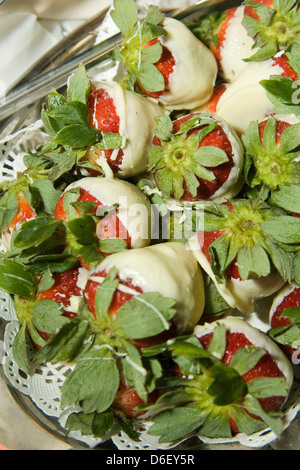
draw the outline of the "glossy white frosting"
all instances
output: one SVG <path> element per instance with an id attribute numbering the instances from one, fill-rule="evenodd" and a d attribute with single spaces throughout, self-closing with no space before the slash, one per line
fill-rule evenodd
<path id="1" fill-rule="evenodd" d="M 200 41 L 196 37 L 181 21 L 166 17 L 163 22 L 163 26 L 168 32 L 167 37 L 161 36 L 161 43 L 170 50 L 175 60 L 175 65 L 173 73 L 169 76 L 169 92 L 163 93 L 159 100 L 166 108 L 177 109 L 192 109 L 197 107 L 208 101 L 213 92 L 218 69 L 215 57 L 209 49 Z"/>
<path id="2" fill-rule="evenodd" d="M 177 311 L 175 318 L 175 323 L 180 334 L 191 330 L 198 322 L 202 314 L 204 306 L 204 290 L 202 273 L 193 253 L 185 244 L 178 242 L 167 242 L 143 248 L 113 254 L 103 260 L 98 267 L 96 267 L 91 271 L 90 276 L 95 280 L 95 273 L 105 270 L 107 272 L 116 267 L 120 281 L 131 280 L 133 285 L 141 288 L 144 293 L 157 292 L 166 297 L 170 297 L 176 301 L 175 307 Z"/>

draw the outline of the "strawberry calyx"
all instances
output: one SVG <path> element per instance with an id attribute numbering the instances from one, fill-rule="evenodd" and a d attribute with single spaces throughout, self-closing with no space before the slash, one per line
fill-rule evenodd
<path id="1" fill-rule="evenodd" d="M 175 364 L 175 376 L 166 377 L 157 383 L 161 395 L 152 406 L 137 408 L 153 410 L 152 424 L 148 433 L 159 437 L 160 442 L 169 442 L 186 437 L 193 432 L 197 432 L 199 436 L 229 438 L 240 431 L 249 435 L 271 426 L 276 434 L 280 434 L 282 430 L 282 423 L 280 410 L 289 392 L 289 385 L 268 351 L 262 347 L 256 346 L 242 333 L 237 335 L 228 331 L 225 325 L 216 321 L 212 333 L 201 337 L 182 337 L 165 344 L 164 353 L 170 354 Z M 150 351 L 145 350 L 145 354 L 151 354 Z"/>
<path id="2" fill-rule="evenodd" d="M 115 52 L 115 58 L 122 63 L 128 75 L 128 83 L 132 91 L 136 89 L 135 85 L 138 85 L 139 89 L 149 96 L 158 97 L 166 88 L 168 82 L 168 78 L 172 70 L 174 63 L 170 52 L 163 46 L 159 40 L 160 36 L 166 35 L 166 31 L 161 25 L 165 15 L 155 6 L 150 6 L 146 17 L 142 19 L 138 18 L 137 6 L 133 0 L 119 1 L 121 0 L 114 0 L 114 8 L 111 13 L 111 17 L 120 30 L 123 38 L 120 46 Z"/>
<path id="3" fill-rule="evenodd" d="M 270 197 L 274 194 L 274 199 L 280 206 L 280 195 L 285 194 L 285 203 L 282 207 L 289 211 L 288 193 L 293 193 L 293 188 L 299 184 L 300 178 L 300 167 L 298 161 L 299 134 L 300 124 L 290 124 L 284 121 L 284 118 L 276 120 L 274 116 L 271 116 L 261 123 L 255 122 L 251 123 L 242 138 L 246 152 L 246 162 L 244 174 L 246 181 L 250 188 L 264 188 Z"/>
<path id="4" fill-rule="evenodd" d="M 239 277 L 243 280 L 259 278 L 267 276 L 275 271 L 289 282 L 294 278 L 293 263 L 295 245 L 289 236 L 283 236 L 283 226 L 280 230 L 280 224 L 285 224 L 285 230 L 291 223 L 291 227 L 299 219 L 288 215 L 283 210 L 271 206 L 259 199 L 237 199 L 221 204 L 206 203 L 204 207 L 204 218 L 203 223 L 198 232 L 198 242 L 201 249 L 203 245 L 213 271 L 219 282 L 225 282 L 227 269 L 233 264 L 237 266 Z M 208 234 L 208 242 L 205 243 L 206 234 Z M 211 237 L 211 233 L 215 233 L 215 237 Z"/>
<path id="5" fill-rule="evenodd" d="M 130 396 L 138 397 L 145 403 L 152 399 L 152 394 L 155 390 L 157 378 L 161 376 L 162 371 L 157 357 L 143 358 L 140 351 L 134 344 L 135 339 L 146 338 L 159 334 L 168 329 L 175 312 L 174 305 L 175 301 L 155 293 L 138 293 L 125 301 L 116 297 L 119 284 L 116 269 L 112 269 L 104 278 L 98 277 L 99 282 L 94 301 L 95 310 L 92 314 L 87 303 L 82 303 L 77 316 L 60 328 L 34 356 L 35 362 L 40 363 L 50 361 L 54 362 L 63 360 L 75 364 L 74 368 L 63 384 L 61 398 L 61 405 L 62 409 L 76 404 L 81 407 L 83 415 L 112 413 L 114 417 L 129 410 L 117 405 L 124 385 Z M 116 317 L 110 315 L 110 307 L 118 302 L 119 306 Z M 89 385 L 78 390 L 78 380 Z M 136 417 L 135 411 L 131 405 L 129 418 Z M 89 288 L 87 283 L 86 292 Z M 95 401 L 95 390 L 97 398 Z"/>
<path id="6" fill-rule="evenodd" d="M 274 1 L 272 7 L 265 4 L 265 2 L 247 1 L 243 2 L 246 7 L 244 17 L 242 23 L 250 36 L 254 39 L 254 47 L 259 49 L 256 53 L 246 60 L 251 61 L 261 61 L 266 60 L 272 57 L 278 52 L 284 50 L 289 50 L 294 43 L 299 43 L 299 35 L 300 31 L 299 22 L 299 2 L 294 0 L 288 2 L 284 1 Z"/>
<path id="7" fill-rule="evenodd" d="M 194 113 L 172 122 L 171 118 L 167 116 L 156 118 L 157 126 L 154 140 L 149 153 L 149 169 L 154 175 L 156 185 L 165 197 L 173 197 L 177 200 L 196 200 L 207 199 L 217 191 L 227 179 L 233 166 L 232 147 L 224 131 L 210 113 Z"/>

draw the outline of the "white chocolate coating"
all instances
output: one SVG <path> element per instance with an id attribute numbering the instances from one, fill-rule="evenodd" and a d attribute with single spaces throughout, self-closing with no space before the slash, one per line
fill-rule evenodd
<path id="1" fill-rule="evenodd" d="M 245 68 L 246 64 L 244 60 L 250 57 L 255 53 L 256 49 L 253 49 L 254 41 L 248 34 L 246 29 L 242 24 L 242 19 L 243 21 L 245 6 L 238 6 L 235 10 L 234 16 L 229 21 L 224 42 L 223 42 L 221 50 L 221 57 L 220 70 L 222 78 L 231 83 L 237 78 L 240 72 Z"/>
<path id="2" fill-rule="evenodd" d="M 191 331 L 199 320 L 202 314 L 204 306 L 204 290 L 202 274 L 198 264 L 192 252 L 187 246 L 182 243 L 176 242 L 167 242 L 147 247 L 113 254 L 103 260 L 100 265 L 92 270 L 90 275 L 95 281 L 95 273 L 100 270 L 104 270 L 108 272 L 114 267 L 116 267 L 121 281 L 131 280 L 134 286 L 140 287 L 144 293 L 157 292 L 166 297 L 176 300 L 175 308 L 178 310 L 175 316 L 175 322 L 179 334 Z"/>
<path id="3" fill-rule="evenodd" d="M 267 351 L 275 362 L 285 377 L 288 387 L 291 388 L 293 381 L 293 370 L 290 362 L 277 344 L 273 340 L 260 330 L 251 325 L 240 317 L 229 316 L 216 322 L 206 323 L 203 326 L 197 325 L 194 330 L 194 335 L 199 338 L 204 335 L 213 331 L 217 323 L 218 324 L 222 324 L 232 333 L 243 333 L 254 346 L 261 347 Z"/>
<path id="4" fill-rule="evenodd" d="M 87 191 L 105 206 L 108 207 L 114 204 L 119 204 L 117 212 L 118 217 L 126 229 L 131 239 L 131 248 L 137 248 L 144 247 L 150 243 L 151 235 L 151 205 L 149 201 L 139 188 L 131 183 L 115 178 L 91 177 L 85 177 L 73 183 L 67 187 L 65 191 L 79 187 Z"/>
<path id="5" fill-rule="evenodd" d="M 259 82 L 264 79 L 269 79 L 271 75 L 282 75 L 282 68 L 278 65 L 274 65 L 273 60 L 271 59 L 261 62 L 248 62 L 245 67 L 234 82 L 228 87 L 221 97 L 217 105 L 216 113 L 228 122 L 239 134 L 243 134 L 247 129 L 251 121 L 262 121 L 270 114 L 274 112 L 274 106 L 269 99 L 265 90 Z"/>
<path id="6" fill-rule="evenodd" d="M 148 161 L 148 155 L 154 134 L 154 131 L 156 126 L 155 117 L 164 114 L 165 111 L 153 100 L 123 89 L 118 83 L 112 82 L 96 82 L 92 85 L 104 89 L 113 100 L 120 120 L 119 131 L 120 135 L 127 138 L 127 142 L 123 150 L 123 159 L 118 172 L 117 176 L 121 178 L 126 178 L 131 176 L 140 174 L 147 169 Z M 97 128 L 97 123 L 94 117 L 94 124 Z M 104 162 L 100 159 L 99 164 Z"/>
<path id="7" fill-rule="evenodd" d="M 163 22 L 163 26 L 168 32 L 166 37 L 161 36 L 161 42 L 172 54 L 175 60 L 175 65 L 173 73 L 169 76 L 169 92 L 163 93 L 159 100 L 167 109 L 192 109 L 203 104 L 208 101 L 212 94 L 218 70 L 216 59 L 210 50 L 200 41 L 196 37 L 184 24 L 177 20 L 170 18 L 165 18 Z"/>

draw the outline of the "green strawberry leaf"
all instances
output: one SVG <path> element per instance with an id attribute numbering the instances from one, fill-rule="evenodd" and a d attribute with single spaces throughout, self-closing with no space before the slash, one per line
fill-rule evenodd
<path id="1" fill-rule="evenodd" d="M 126 353 L 126 355 L 122 361 L 124 369 L 126 379 L 126 383 L 133 386 L 136 391 L 138 395 L 142 400 L 147 401 L 148 393 L 146 387 L 146 381 L 148 373 L 143 364 L 141 355 L 137 348 L 133 344 L 123 339 L 122 344 Z"/>
<path id="2" fill-rule="evenodd" d="M 262 348 L 257 347 L 253 346 L 245 346 L 247 347 L 240 348 L 236 351 L 230 363 L 230 367 L 234 368 L 241 376 L 246 373 L 254 367 L 255 367 L 258 362 L 267 352 Z"/>
<path id="3" fill-rule="evenodd" d="M 213 365 L 210 371 L 210 376 L 214 379 L 210 386 L 208 387 L 207 392 L 214 397 L 214 403 L 219 406 L 229 405 L 239 398 L 240 396 L 244 396 L 246 393 L 247 387 L 245 383 L 240 376 L 233 368 L 229 367 L 221 363 Z"/>
<path id="4" fill-rule="evenodd" d="M 87 76 L 86 70 L 83 64 L 81 64 L 76 71 L 71 77 L 69 83 L 67 93 L 67 102 L 80 102 L 86 104 L 90 89 L 91 84 Z M 54 106 L 51 102 L 50 109 Z"/>
<path id="5" fill-rule="evenodd" d="M 166 410 L 154 416 L 153 421 L 154 423 L 148 431 L 150 435 L 159 436 L 159 442 L 172 442 L 187 436 L 199 428 L 203 423 L 207 417 L 209 411 L 200 409 L 191 405 L 190 406 L 178 407 L 168 410 Z"/>
<path id="6" fill-rule="evenodd" d="M 54 141 L 58 144 L 65 146 L 70 146 L 76 149 L 89 146 L 94 144 L 98 142 L 99 138 L 99 134 L 98 130 L 92 128 L 85 124 L 72 124 L 64 126 L 54 137 Z"/>
<path id="7" fill-rule="evenodd" d="M 274 105 L 274 109 L 277 114 L 294 114 L 298 117 L 300 115 L 299 96 L 299 88 L 297 83 L 292 78 L 279 76 L 272 76 L 268 79 L 260 80 L 260 84 L 266 91 L 268 97 L 273 104 Z"/>
<path id="8" fill-rule="evenodd" d="M 119 309 L 117 317 L 114 323 L 115 328 L 120 328 L 127 338 L 138 339 L 147 338 L 158 334 L 169 329 L 170 327 L 170 323 L 176 312 L 174 308 L 175 300 L 166 297 L 162 297 L 159 293 L 147 293 L 134 296 Z"/>
<path id="9" fill-rule="evenodd" d="M 273 220 L 267 220 L 262 222 L 261 225 L 262 230 L 267 234 L 273 237 L 277 241 L 281 243 L 289 245 L 296 244 L 300 244 L 300 219 L 287 215 L 283 215 Z"/>
<path id="10" fill-rule="evenodd" d="M 74 404 L 81 404 L 84 413 L 92 413 L 94 412 L 101 413 L 109 409 L 114 399 L 119 386 L 119 373 L 116 362 L 110 349 L 92 346 L 80 359 L 75 368 L 64 382 L 61 392 L 61 407 L 64 409 Z"/>
<path id="11" fill-rule="evenodd" d="M 247 383 L 248 388 L 248 392 L 253 396 L 258 399 L 266 398 L 274 396 L 279 396 L 286 397 L 288 394 L 288 390 L 289 388 L 284 377 L 261 377 L 261 378 L 253 379 Z"/>
<path id="12" fill-rule="evenodd" d="M 50 338 L 42 348 L 35 354 L 34 360 L 36 363 L 53 362 L 53 363 L 63 361 L 73 361 L 83 353 L 87 347 L 86 340 L 90 336 L 88 323 L 79 318 L 75 318 L 71 321 L 64 323 L 58 331 L 50 337 Z"/>
<path id="13" fill-rule="evenodd" d="M 23 250 L 28 248 L 35 247 L 39 246 L 51 237 L 59 226 L 61 222 L 50 217 L 44 216 L 40 216 L 28 221 L 23 223 L 21 229 L 19 230 L 14 238 L 13 243 L 15 247 Z"/>
<path id="14" fill-rule="evenodd" d="M 162 91 L 165 87 L 165 83 L 164 78 L 162 74 L 155 66 L 152 62 L 146 61 L 148 57 L 144 54 L 143 56 L 144 60 L 140 65 L 137 74 L 137 79 L 142 87 L 150 93 Z"/>
<path id="15" fill-rule="evenodd" d="M 247 395 L 245 398 L 245 402 L 247 407 L 247 411 L 252 414 L 261 418 L 266 424 L 268 426 L 272 429 L 277 436 L 281 434 L 283 427 L 283 423 L 280 414 L 277 416 L 273 416 L 269 413 L 264 411 L 259 403 L 258 399 L 257 399 L 251 395 Z"/>
<path id="16" fill-rule="evenodd" d="M 291 325 L 286 325 L 284 326 L 271 328 L 268 332 L 269 336 L 276 342 L 282 345 L 292 348 L 298 349 L 300 342 L 300 326 L 297 322 L 296 324 L 292 323 Z"/>
<path id="17" fill-rule="evenodd" d="M 253 277 L 258 277 L 258 278 L 267 276 L 271 272 L 271 267 L 268 254 L 261 245 L 255 245 L 251 247 L 242 247 L 239 251 L 237 257 L 237 263 L 240 275 L 242 279 L 249 279 Z"/>
<path id="18" fill-rule="evenodd" d="M 15 335 L 12 347 L 12 353 L 13 357 L 21 370 L 27 374 L 29 369 L 28 370 L 29 363 L 27 349 L 27 341 L 26 339 L 27 335 L 26 328 L 26 324 L 22 324 L 24 325 L 20 325 L 20 327 L 16 335 Z"/>
<path id="19" fill-rule="evenodd" d="M 111 16 L 113 20 L 120 30 L 124 38 L 128 38 L 133 34 L 135 26 L 137 22 L 138 18 L 138 13 L 136 3 L 132 0 L 114 0 L 113 5 L 114 9 L 111 12 Z"/>
<path id="20" fill-rule="evenodd" d="M 103 282 L 98 286 L 95 301 L 96 314 L 99 319 L 104 318 L 108 319 L 108 310 L 110 306 L 115 292 L 118 287 L 119 281 L 116 276 L 116 269 L 112 269 L 105 278 Z"/>
<path id="21" fill-rule="evenodd" d="M 297 184 L 292 184 L 288 186 L 282 186 L 273 191 L 270 197 L 269 202 L 270 204 L 278 206 L 287 211 L 296 213 L 300 215 L 300 188 Z"/>
<path id="22" fill-rule="evenodd" d="M 35 327 L 40 331 L 51 334 L 55 334 L 58 330 L 70 321 L 67 317 L 63 316 L 63 311 L 62 306 L 53 300 L 44 299 L 38 301 L 32 308 L 32 321 Z"/>
<path id="23" fill-rule="evenodd" d="M 33 276 L 31 272 L 25 267 L 17 261 L 13 261 L 6 259 L 2 259 L 0 266 L 0 287 L 11 294 L 27 298 L 31 298 L 34 296 L 36 289 L 35 281 Z"/>
<path id="24" fill-rule="evenodd" d="M 159 41 L 151 43 L 152 40 L 156 40 L 158 37 L 167 33 L 161 25 L 164 16 L 157 7 L 151 5 L 146 16 L 142 19 L 138 19 L 137 7 L 134 0 L 126 0 L 125 2 L 116 0 L 111 15 L 113 20 L 122 33 L 122 40 L 120 45 L 114 53 L 114 60 L 121 61 L 128 75 L 126 82 L 126 86 L 134 92 L 137 82 L 147 92 L 154 92 L 163 91 L 165 87 L 164 77 L 154 64 L 160 60 L 163 49 Z"/>
<path id="25" fill-rule="evenodd" d="M 87 216 L 75 218 L 71 220 L 66 223 L 67 228 L 69 229 L 76 238 L 76 242 L 84 246 L 93 244 L 95 240 L 94 234 L 96 233 L 96 223 L 92 216 L 85 215 Z"/>

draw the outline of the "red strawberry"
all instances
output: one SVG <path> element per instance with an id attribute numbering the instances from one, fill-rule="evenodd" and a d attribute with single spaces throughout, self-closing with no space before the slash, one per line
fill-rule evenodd
<path id="1" fill-rule="evenodd" d="M 102 132 L 119 134 L 120 118 L 117 113 L 113 98 L 108 93 L 105 89 L 94 85 L 91 89 L 88 99 L 89 122 L 90 126 L 95 128 Z M 117 155 L 115 155 L 116 152 L 112 149 L 106 150 L 102 150 L 109 165 L 113 172 L 114 173 L 118 172 L 121 163 L 123 158 L 123 152 L 121 149 L 117 151 Z M 97 165 L 96 161 L 99 153 L 95 147 L 89 153 L 89 158 L 91 162 Z"/>
<path id="2" fill-rule="evenodd" d="M 44 291 L 39 292 L 37 299 L 38 300 L 46 299 L 55 301 L 64 307 L 64 313 L 69 319 L 78 315 L 78 303 L 83 294 L 83 291 L 87 277 L 87 271 L 83 268 L 75 267 L 67 271 L 53 274 L 54 282 L 52 287 Z"/>
<path id="3" fill-rule="evenodd" d="M 136 407 L 143 405 L 146 403 L 140 398 L 135 390 L 129 386 L 124 385 L 126 384 L 121 383 L 117 392 L 113 404 L 111 408 L 119 410 L 124 413 L 126 417 L 131 418 L 136 418 L 142 416 L 145 412 L 137 412 Z M 147 404 L 153 403 L 157 397 L 157 390 L 148 395 Z"/>
<path id="4" fill-rule="evenodd" d="M 217 72 L 217 63 L 211 51 L 200 41 L 196 37 L 184 23 L 171 18 L 165 18 L 157 7 L 151 6 L 145 18 L 139 19 L 136 6 L 134 0 L 129 0 L 125 2 L 115 2 L 111 15 L 114 21 L 121 31 L 122 35 L 122 40 L 118 50 L 118 58 L 122 63 L 128 75 L 127 82 L 131 89 L 142 91 L 145 95 L 155 98 L 167 108 L 176 109 L 192 109 L 203 104 L 210 98 L 215 83 Z"/>
<path id="5" fill-rule="evenodd" d="M 146 89 L 138 82 L 139 87 L 144 94 L 153 98 L 157 99 L 165 92 L 169 92 L 169 87 L 168 89 L 170 76 L 174 72 L 174 68 L 176 64 L 175 60 L 171 52 L 164 46 L 162 46 L 162 53 L 160 58 L 154 65 L 159 71 L 162 75 L 164 80 L 164 89 L 160 91 L 156 92 L 151 92 Z M 152 46 L 155 44 L 159 43 L 159 39 L 154 39 L 142 46 L 146 48 Z"/>
<path id="6" fill-rule="evenodd" d="M 115 175 L 123 179 L 140 174 L 146 170 L 147 166 L 149 149 L 153 136 L 155 124 L 155 117 L 164 114 L 163 110 L 155 101 L 121 87 L 117 82 L 93 82 L 87 102 L 89 125 L 100 132 L 101 142 L 87 147 L 84 159 L 89 162 L 86 166 L 90 173 L 97 176 L 99 172 L 111 177 Z"/>
<path id="7" fill-rule="evenodd" d="M 18 194 L 18 207 L 17 212 L 9 224 L 8 229 L 16 229 L 17 224 L 22 221 L 26 221 L 36 216 L 36 213 L 27 200 L 23 193 Z"/>
<path id="8" fill-rule="evenodd" d="M 300 288 L 298 284 L 292 283 L 282 288 L 274 299 L 271 307 L 269 316 L 270 326 L 269 334 L 279 345 L 283 350 L 289 359 L 298 364 L 298 353 L 300 345 L 300 294 Z M 296 352 L 296 358 L 293 357 Z"/>
<path id="9" fill-rule="evenodd" d="M 226 90 L 228 85 L 229 84 L 223 83 L 218 83 L 214 88 L 213 94 L 212 95 L 210 99 L 207 103 L 200 107 L 199 111 L 202 112 L 207 112 L 209 113 L 216 114 L 217 105 L 221 97 Z"/>
<path id="10" fill-rule="evenodd" d="M 90 272 L 84 295 L 87 304 L 91 312 L 96 316 L 96 306 L 95 299 L 99 287 L 112 271 L 116 269 L 116 277 L 118 284 L 108 310 L 108 314 L 113 322 L 117 318 L 120 307 L 134 297 L 140 294 L 146 294 L 157 293 L 164 297 L 172 299 L 177 302 L 177 314 L 171 323 L 174 327 L 169 327 L 148 336 L 138 337 L 134 344 L 140 347 L 145 347 L 149 341 L 152 345 L 157 341 L 161 342 L 166 339 L 165 334 L 173 336 L 176 331 L 181 333 L 191 331 L 203 312 L 204 303 L 203 281 L 201 272 L 191 251 L 186 249 L 185 245 L 179 242 L 169 242 L 113 254 L 104 260 Z M 179 276 L 172 268 L 173 263 L 177 263 Z M 185 296 L 185 292 L 189 292 L 189 296 Z"/>
<path id="11" fill-rule="evenodd" d="M 149 160 L 150 171 L 154 174 L 156 185 L 165 197 L 173 197 L 178 200 L 189 201 L 224 199 L 230 195 L 236 195 L 242 185 L 241 172 L 243 161 L 243 150 L 239 139 L 224 121 L 220 120 L 217 116 L 206 113 L 193 113 L 173 121 L 168 117 L 158 118 L 156 133 L 150 153 Z"/>

